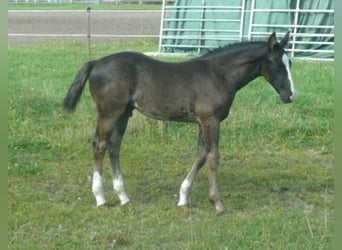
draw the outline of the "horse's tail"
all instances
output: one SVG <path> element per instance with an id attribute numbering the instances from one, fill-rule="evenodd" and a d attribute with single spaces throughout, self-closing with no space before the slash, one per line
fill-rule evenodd
<path id="1" fill-rule="evenodd" d="M 94 66 L 94 61 L 89 61 L 80 69 L 75 78 L 67 93 L 67 94 L 63 101 L 63 108 L 69 112 L 73 112 L 75 110 L 76 106 L 79 101 L 85 85 L 89 76 L 89 75 L 92 70 Z"/>

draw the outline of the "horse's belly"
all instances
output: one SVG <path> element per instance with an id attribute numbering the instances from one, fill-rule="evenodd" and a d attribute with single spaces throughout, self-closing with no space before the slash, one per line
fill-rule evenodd
<path id="1" fill-rule="evenodd" d="M 140 112 L 145 115 L 152 118 L 160 120 L 173 121 L 178 121 L 193 122 L 197 120 L 196 114 L 192 108 L 187 104 L 180 105 L 176 103 L 162 102 L 157 103 L 153 102 L 146 102 L 137 100 L 133 102 L 133 106 Z"/>

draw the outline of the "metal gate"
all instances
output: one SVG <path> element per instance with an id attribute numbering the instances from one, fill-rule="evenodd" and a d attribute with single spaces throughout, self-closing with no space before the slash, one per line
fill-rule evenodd
<path id="1" fill-rule="evenodd" d="M 159 53 L 165 52 L 174 53 L 183 49 L 192 48 L 196 48 L 195 53 L 201 53 L 203 50 L 217 47 L 228 42 L 233 42 L 242 41 L 243 36 L 243 32 L 245 9 L 245 0 L 235 0 L 229 1 L 229 5 L 208 5 L 206 0 L 199 0 L 197 5 L 180 5 L 174 4 L 168 0 L 164 0 L 162 10 L 160 39 L 159 44 Z M 184 22 L 187 22 L 189 27 L 184 27 Z"/>
<path id="2" fill-rule="evenodd" d="M 248 39 L 252 40 L 256 38 L 264 38 L 269 35 L 269 30 L 279 30 L 281 31 L 285 29 L 291 31 L 291 42 L 289 50 L 292 57 L 315 60 L 326 60 L 330 61 L 334 60 L 334 11 L 332 3 L 334 1 L 317 1 L 316 9 L 310 9 L 305 4 L 309 1 L 299 0 L 293 1 L 293 8 L 277 8 L 273 9 L 267 8 L 263 8 L 257 3 L 262 1 L 258 0 L 252 0 L 251 3 L 249 24 Z M 269 22 L 257 17 L 267 14 L 274 16 L 273 21 Z M 282 22 L 275 20 L 280 18 L 284 15 L 288 17 L 286 22 L 280 23 Z M 324 17 L 330 20 L 317 21 L 317 19 L 321 19 Z M 308 20 L 305 22 L 300 22 L 304 20 Z"/>
<path id="3" fill-rule="evenodd" d="M 223 1 L 197 0 L 179 0 L 174 3 L 167 0 L 163 0 L 159 46 L 159 53 L 182 53 L 199 54 L 204 52 L 209 49 L 245 40 L 258 40 L 267 39 L 270 33 L 276 31 L 279 37 L 289 30 L 291 31 L 291 44 L 289 50 L 292 57 L 319 60 L 334 60 L 334 11 L 333 0 L 327 0 L 323 1 L 315 0 L 309 1 L 299 0 L 279 1 L 257 0 L 229 0 Z M 221 2 L 221 5 L 212 5 L 213 2 L 217 3 Z"/>

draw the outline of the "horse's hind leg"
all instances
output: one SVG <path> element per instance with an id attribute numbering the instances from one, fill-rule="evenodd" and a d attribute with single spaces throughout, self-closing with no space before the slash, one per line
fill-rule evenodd
<path id="1" fill-rule="evenodd" d="M 113 180 L 113 185 L 114 193 L 118 195 L 121 205 L 124 205 L 130 202 L 125 190 L 124 180 L 121 172 L 120 163 L 120 151 L 122 139 L 127 127 L 128 120 L 132 113 L 132 108 L 128 107 L 124 113 L 114 125 L 108 149 L 110 159 L 112 168 Z"/>
<path id="2" fill-rule="evenodd" d="M 93 175 L 92 190 L 95 197 L 97 206 L 105 205 L 106 201 L 104 196 L 103 179 L 103 160 L 105 153 L 107 149 L 109 139 L 111 135 L 112 129 L 115 121 L 113 118 L 109 118 L 103 117 L 99 115 L 97 128 L 95 134 L 93 142 L 93 146 L 94 158 L 95 163 Z"/>

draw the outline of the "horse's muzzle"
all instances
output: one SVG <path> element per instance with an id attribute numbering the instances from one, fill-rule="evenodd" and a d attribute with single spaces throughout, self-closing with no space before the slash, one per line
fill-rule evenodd
<path id="1" fill-rule="evenodd" d="M 296 99 L 297 95 L 297 93 L 296 92 L 292 92 L 289 94 L 284 92 L 280 92 L 280 96 L 282 101 L 284 102 L 282 103 L 291 103 Z"/>

